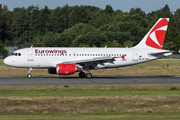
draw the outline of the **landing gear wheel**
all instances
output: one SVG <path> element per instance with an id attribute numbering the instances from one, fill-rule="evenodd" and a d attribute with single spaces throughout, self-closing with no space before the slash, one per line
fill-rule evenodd
<path id="1" fill-rule="evenodd" d="M 33 76 L 30 74 L 28 74 L 27 77 L 30 78 Z"/>
<path id="2" fill-rule="evenodd" d="M 92 74 L 90 73 L 86 73 L 86 77 L 89 79 L 92 78 Z"/>
<path id="3" fill-rule="evenodd" d="M 84 72 L 80 72 L 79 75 L 80 78 L 84 78 L 85 77 L 85 73 Z"/>
<path id="4" fill-rule="evenodd" d="M 31 74 L 32 68 L 29 68 L 29 75 L 28 73 L 27 77 L 30 78 L 33 76 Z"/>

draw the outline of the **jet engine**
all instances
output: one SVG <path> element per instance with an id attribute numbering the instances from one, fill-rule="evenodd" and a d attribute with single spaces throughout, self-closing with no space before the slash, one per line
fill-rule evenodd
<path id="1" fill-rule="evenodd" d="M 57 64 L 56 67 L 56 73 L 59 75 L 68 75 L 73 74 L 78 71 L 81 71 L 82 70 L 81 66 L 79 66 L 75 64 Z"/>

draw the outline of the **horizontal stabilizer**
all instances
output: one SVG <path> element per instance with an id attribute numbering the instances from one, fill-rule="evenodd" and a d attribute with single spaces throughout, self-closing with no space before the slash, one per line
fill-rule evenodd
<path id="1" fill-rule="evenodd" d="M 169 50 L 160 50 L 162 51 L 157 51 L 149 53 L 148 54 L 152 56 L 156 56 L 154 57 L 162 55 L 167 56 L 172 55 L 173 52 Z"/>

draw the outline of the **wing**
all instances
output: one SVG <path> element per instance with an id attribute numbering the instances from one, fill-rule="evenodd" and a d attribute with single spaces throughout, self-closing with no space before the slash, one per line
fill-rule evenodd
<path id="1" fill-rule="evenodd" d="M 120 58 L 124 60 L 125 60 L 125 58 L 126 54 L 122 55 L 124 56 L 117 57 L 119 56 L 115 57 L 109 56 L 103 57 L 99 57 L 88 59 L 79 60 L 67 61 L 57 60 L 53 61 L 50 63 L 51 67 L 56 67 L 56 65 L 60 63 L 73 64 L 77 64 L 83 67 L 91 67 L 92 69 L 97 67 L 98 68 L 103 68 L 107 67 L 102 63 L 108 63 L 106 62 L 111 63 L 113 63 L 113 61 L 116 61 L 115 58 Z"/>
<path id="2" fill-rule="evenodd" d="M 80 60 L 68 61 L 64 61 L 63 63 L 75 64 L 79 64 L 92 63 L 101 62 L 102 63 L 107 62 L 111 62 L 116 60 L 114 58 L 116 57 L 112 57 L 108 56 L 109 57 L 101 57 L 89 59 Z"/>

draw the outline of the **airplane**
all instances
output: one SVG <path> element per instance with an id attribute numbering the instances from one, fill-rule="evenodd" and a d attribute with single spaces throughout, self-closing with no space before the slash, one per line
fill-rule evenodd
<path id="1" fill-rule="evenodd" d="M 114 68 L 128 66 L 146 62 L 159 59 L 168 56 L 172 55 L 172 51 L 168 50 L 164 50 L 162 49 L 169 21 L 169 18 L 160 18 L 151 29 L 140 42 L 136 46 L 129 48 L 110 48 L 106 47 L 102 48 L 97 48 L 91 47 L 93 48 L 64 47 L 33 47 L 21 49 L 14 51 L 13 54 L 5 58 L 4 61 L 5 64 L 10 66 L 22 68 L 28 68 L 29 70 L 27 77 L 31 78 L 32 77 L 31 73 L 32 69 L 37 68 L 41 68 L 48 69 L 48 73 L 53 74 L 64 75 L 68 75 L 76 73 L 74 72 L 79 72 L 79 77 L 82 78 L 86 77 L 87 78 L 92 78 L 92 74 L 88 70 L 97 69 Z M 85 72 L 82 71 L 86 71 L 86 75 Z"/>

